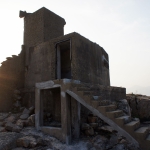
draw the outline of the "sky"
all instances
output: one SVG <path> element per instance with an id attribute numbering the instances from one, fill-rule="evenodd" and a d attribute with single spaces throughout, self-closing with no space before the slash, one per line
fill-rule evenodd
<path id="1" fill-rule="evenodd" d="M 23 19 L 19 17 L 19 10 L 26 11 L 31 13 L 37 10 L 42 7 L 45 7 L 52 11 L 60 16 L 65 19 L 66 23 L 64 29 L 64 33 L 67 34 L 72 32 L 76 32 L 96 43 L 105 49 L 109 56 L 110 76 L 111 86 L 125 87 L 128 93 L 142 94 L 150 96 L 150 38 L 150 0 L 81 0 L 44 0 L 40 1 L 36 0 L 0 0 L 0 16 L 1 20 L 0 29 L 0 62 L 4 61 L 8 57 L 19 54 L 23 43 Z"/>

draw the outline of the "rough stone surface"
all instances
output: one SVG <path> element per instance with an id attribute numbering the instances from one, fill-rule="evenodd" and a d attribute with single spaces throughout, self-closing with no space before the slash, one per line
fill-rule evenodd
<path id="1" fill-rule="evenodd" d="M 29 114 L 22 114 L 20 117 L 20 119 L 24 120 L 28 118 L 29 116 Z"/>
<path id="2" fill-rule="evenodd" d="M 136 118 L 138 118 L 142 121 L 150 121 L 150 110 L 149 112 L 150 108 L 150 98 L 146 96 L 140 95 L 128 94 L 126 98 L 132 110 L 131 112 L 133 117 Z"/>
<path id="3" fill-rule="evenodd" d="M 11 132 L 4 132 L 0 133 L 0 150 L 8 150 L 16 147 L 16 139 L 20 137 L 21 135 L 22 134 Z"/>

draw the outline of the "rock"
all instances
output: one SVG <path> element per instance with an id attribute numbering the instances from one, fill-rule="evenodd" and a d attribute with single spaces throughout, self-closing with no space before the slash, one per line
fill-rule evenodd
<path id="1" fill-rule="evenodd" d="M 28 118 L 29 116 L 29 114 L 22 114 L 20 117 L 20 119 L 24 120 Z"/>
<path id="2" fill-rule="evenodd" d="M 24 121 L 20 119 L 18 121 L 17 119 L 16 125 L 20 127 L 21 128 L 22 128 L 26 125 L 24 125 Z"/>
<path id="3" fill-rule="evenodd" d="M 111 149 L 112 150 L 126 150 L 126 146 L 123 144 L 118 144 Z"/>
<path id="4" fill-rule="evenodd" d="M 31 115 L 28 119 L 28 125 L 30 126 L 34 126 L 35 124 L 35 114 Z"/>
<path id="5" fill-rule="evenodd" d="M 9 113 L 5 113 L 7 114 L 0 114 L 0 121 L 2 121 L 9 116 Z"/>
<path id="6" fill-rule="evenodd" d="M 92 127 L 88 128 L 90 129 L 85 130 L 85 134 L 88 136 L 90 136 L 94 135 L 94 131 Z"/>
<path id="7" fill-rule="evenodd" d="M 37 145 L 37 142 L 35 138 L 31 136 L 24 136 L 26 137 L 19 138 L 17 141 L 17 146 L 23 147 L 28 148 L 26 147 L 33 148 Z"/>
<path id="8" fill-rule="evenodd" d="M 108 144 L 106 145 L 106 149 L 109 149 L 114 146 L 118 143 L 118 137 L 114 134 L 112 134 L 110 139 L 109 140 Z"/>
<path id="9" fill-rule="evenodd" d="M 7 122 L 5 125 L 5 129 L 8 131 L 12 131 L 12 130 L 15 125 L 16 124 L 10 123 L 12 122 Z"/>
<path id="10" fill-rule="evenodd" d="M 90 129 L 90 125 L 86 123 L 82 123 L 81 128 L 81 130 L 86 130 Z"/>
<path id="11" fill-rule="evenodd" d="M 115 131 L 111 126 L 105 125 L 101 127 L 99 127 L 99 129 L 110 132 L 113 133 L 111 132 Z"/>
<path id="12" fill-rule="evenodd" d="M 31 112 L 29 110 L 25 108 L 22 113 L 23 114 L 29 114 Z"/>
<path id="13" fill-rule="evenodd" d="M 0 127 L 0 132 L 5 132 L 5 130 L 6 132 L 5 127 Z"/>
<path id="14" fill-rule="evenodd" d="M 7 122 L 11 122 L 11 123 L 15 122 L 16 118 L 14 115 L 12 115 L 4 120 Z"/>
<path id="15" fill-rule="evenodd" d="M 98 127 L 98 123 L 90 123 L 89 125 L 94 129 L 96 129 Z"/>
<path id="16" fill-rule="evenodd" d="M 88 116 L 88 123 L 96 123 L 97 121 L 97 117 L 95 116 Z"/>
<path id="17" fill-rule="evenodd" d="M 16 143 L 17 137 L 18 139 L 21 135 L 21 134 L 13 132 L 2 132 L 0 135 L 0 150 L 11 150 L 16 147 Z"/>
<path id="18" fill-rule="evenodd" d="M 1 120 L 0 122 L 0 126 L 3 126 L 4 124 Z"/>
<path id="19" fill-rule="evenodd" d="M 29 108 L 29 114 L 31 115 L 35 113 L 35 111 L 34 113 L 35 107 L 33 106 Z"/>
<path id="20" fill-rule="evenodd" d="M 37 139 L 37 145 L 46 146 L 48 145 L 47 141 L 42 139 L 41 137 Z"/>
<path id="21" fill-rule="evenodd" d="M 127 96 L 126 94 L 126 98 L 132 110 L 132 112 L 131 112 L 133 117 L 139 118 L 142 122 L 145 121 L 150 121 L 150 110 L 149 112 L 150 108 L 150 98 L 147 96 L 140 95 L 128 94 Z"/>
<path id="22" fill-rule="evenodd" d="M 93 144 L 96 149 L 97 150 L 105 150 L 106 146 L 108 142 L 108 139 L 100 135 L 97 135 L 97 136 L 93 138 Z"/>
<path id="23" fill-rule="evenodd" d="M 18 133 L 23 129 L 19 127 L 20 126 L 15 125 L 12 130 L 12 132 L 18 132 Z"/>
<path id="24" fill-rule="evenodd" d="M 122 139 L 119 143 L 123 144 L 127 144 L 128 142 L 124 139 Z"/>
<path id="25" fill-rule="evenodd" d="M 117 107 L 125 113 L 126 115 L 131 116 L 131 110 L 127 100 L 126 99 L 122 99 L 124 100 L 120 100 L 117 104 Z"/>

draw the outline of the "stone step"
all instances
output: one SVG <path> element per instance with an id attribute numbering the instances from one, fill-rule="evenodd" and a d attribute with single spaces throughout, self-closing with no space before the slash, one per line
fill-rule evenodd
<path id="1" fill-rule="evenodd" d="M 140 122 L 138 121 L 132 121 L 130 122 L 126 124 L 125 123 L 125 128 L 127 132 L 133 135 L 133 132 L 137 129 L 139 128 L 140 124 Z"/>
<path id="2" fill-rule="evenodd" d="M 115 105 L 108 105 L 106 106 L 99 106 L 98 109 L 101 113 L 106 113 L 107 112 L 116 110 L 117 106 Z"/>
<path id="3" fill-rule="evenodd" d="M 123 111 L 121 110 L 116 110 L 114 111 L 106 112 L 107 117 L 114 120 L 116 118 L 123 116 Z"/>
<path id="4" fill-rule="evenodd" d="M 122 127 L 123 126 L 125 125 L 123 124 L 129 123 L 131 121 L 131 117 L 129 116 L 120 116 L 122 117 L 115 118 L 115 122 Z"/>
<path id="5" fill-rule="evenodd" d="M 136 137 L 141 140 L 146 138 L 149 133 L 149 127 L 141 127 L 136 130 L 135 131 Z"/>

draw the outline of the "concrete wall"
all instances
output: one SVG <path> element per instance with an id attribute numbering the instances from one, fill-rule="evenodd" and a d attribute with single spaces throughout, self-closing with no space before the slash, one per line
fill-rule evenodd
<path id="1" fill-rule="evenodd" d="M 75 34 L 75 37 L 73 42 L 72 57 L 72 71 L 73 79 L 82 81 L 82 82 L 98 84 L 105 85 L 110 85 L 109 72 L 109 68 L 106 68 L 103 63 L 102 58 L 103 54 L 108 61 L 109 62 L 108 58 L 108 54 L 106 53 L 104 49 L 97 44 L 92 42 L 89 40 L 78 34 Z"/>
<path id="2" fill-rule="evenodd" d="M 40 9 L 33 13 L 27 14 L 27 15 L 24 19 L 24 44 L 27 48 L 28 47 L 34 46 L 43 42 L 57 37 L 60 36 L 64 35 L 64 30 L 63 28 L 65 24 L 65 20 L 52 12 L 44 7 Z"/>
<path id="3" fill-rule="evenodd" d="M 0 111 L 10 111 L 12 107 L 13 101 L 13 93 L 15 89 L 20 89 L 24 87 L 24 76 L 25 72 L 24 63 L 24 51 L 23 51 L 17 56 L 15 56 L 8 58 L 9 59 L 3 62 L 1 67 L 0 68 Z"/>

